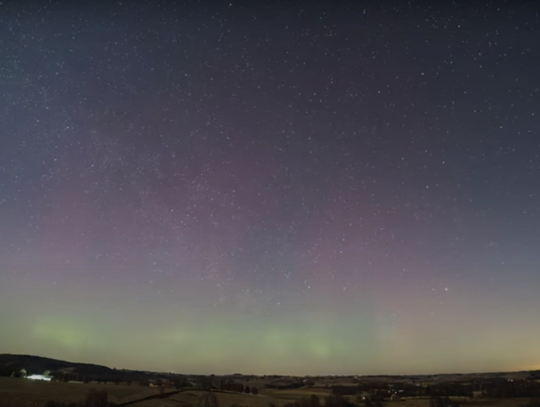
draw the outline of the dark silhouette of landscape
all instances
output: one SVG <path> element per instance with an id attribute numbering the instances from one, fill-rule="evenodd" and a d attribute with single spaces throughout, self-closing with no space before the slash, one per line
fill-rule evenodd
<path id="1" fill-rule="evenodd" d="M 93 364 L 71 362 L 29 355 L 0 354 L 0 407 L 44 407 L 171 406 L 196 407 L 353 407 L 390 406 L 401 407 L 511 406 L 540 407 L 540 371 L 426 375 L 330 376 L 313 376 L 255 375 L 236 373 L 225 375 L 201 375 L 119 369 Z"/>

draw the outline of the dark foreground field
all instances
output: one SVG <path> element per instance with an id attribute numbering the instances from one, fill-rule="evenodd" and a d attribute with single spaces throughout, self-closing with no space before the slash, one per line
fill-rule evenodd
<path id="1" fill-rule="evenodd" d="M 77 402 L 83 400 L 90 389 L 103 390 L 107 392 L 109 401 L 119 406 L 123 405 L 137 407 L 198 407 L 205 392 L 198 390 L 188 390 L 177 392 L 171 389 L 161 398 L 151 398 L 160 394 L 158 389 L 139 385 L 109 384 L 98 384 L 94 383 L 86 384 L 55 382 L 43 382 L 4 377 L 0 377 L 0 407 L 43 407 L 47 401 L 53 400 L 61 402 Z M 220 407 L 267 407 L 272 406 L 280 407 L 284 405 L 314 394 L 318 396 L 322 403 L 326 396 L 331 393 L 329 389 L 313 387 L 290 390 L 262 389 L 259 395 L 215 392 Z M 462 407 L 520 407 L 525 406 L 529 403 L 529 399 L 463 399 L 456 399 Z M 401 401 L 384 401 L 384 405 L 390 407 L 430 407 L 430 399 L 405 399 Z M 360 407 L 366 405 L 350 396 L 349 401 Z"/>
<path id="2" fill-rule="evenodd" d="M 4 377 L 0 377 L 0 407 L 4 407 L 4 405 L 16 407 L 42 407 L 47 401 L 51 400 L 63 402 L 77 402 L 83 399 L 91 388 L 98 390 L 103 390 L 107 392 L 109 397 L 109 401 L 119 404 L 143 398 L 157 393 L 156 388 L 144 387 L 135 385 L 129 386 L 125 385 L 103 384 L 85 384 L 57 382 L 31 381 L 33 380 Z"/>

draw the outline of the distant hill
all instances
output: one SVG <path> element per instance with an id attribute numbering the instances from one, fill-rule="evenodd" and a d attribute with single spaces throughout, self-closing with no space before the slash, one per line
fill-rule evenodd
<path id="1" fill-rule="evenodd" d="M 14 372 L 16 376 L 22 369 L 26 370 L 27 375 L 38 374 L 42 374 L 47 370 L 55 380 L 62 381 L 105 382 L 112 382 L 116 383 L 125 382 L 135 382 L 148 384 L 149 381 L 164 380 L 181 380 L 182 385 L 187 386 L 187 380 L 190 376 L 170 373 L 128 370 L 124 369 L 112 369 L 106 366 L 84 363 L 71 362 L 38 356 L 29 355 L 7 354 L 0 354 L 0 376 L 11 376 Z"/>
<path id="2" fill-rule="evenodd" d="M 181 377 L 198 383 L 203 375 L 192 375 L 112 369 L 106 366 L 84 363 L 71 362 L 38 356 L 13 354 L 0 354 L 0 376 L 10 376 L 12 372 L 18 373 L 24 368 L 28 375 L 35 374 L 42 374 L 46 371 L 50 371 L 52 376 L 60 380 L 80 380 L 116 382 L 123 381 L 138 381 L 162 379 L 169 379 L 173 377 Z M 312 379 L 317 386 L 347 385 L 354 386 L 361 382 L 369 382 L 374 380 L 393 381 L 411 380 L 418 383 L 465 382 L 494 379 L 513 380 L 540 380 L 540 370 L 534 371 L 454 374 L 422 375 L 400 376 L 387 376 L 383 375 L 375 376 L 320 376 Z M 259 377 L 258 386 L 280 389 L 296 388 L 306 385 L 300 377 L 278 376 Z M 224 378 L 230 378 L 242 382 L 256 380 L 257 376 L 236 374 L 220 376 Z"/>
<path id="3" fill-rule="evenodd" d="M 41 374 L 48 370 L 53 374 L 63 372 L 76 374 L 79 376 L 111 377 L 115 376 L 116 371 L 110 368 L 105 366 L 83 363 L 77 363 L 30 355 L 0 354 L 0 375 L 10 375 L 13 371 L 18 372 L 22 369 L 26 370 L 28 374 Z"/>

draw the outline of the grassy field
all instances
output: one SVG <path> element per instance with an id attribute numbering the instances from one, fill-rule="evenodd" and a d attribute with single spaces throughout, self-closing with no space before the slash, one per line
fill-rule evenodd
<path id="1" fill-rule="evenodd" d="M 326 395 L 319 389 L 306 389 L 306 391 L 280 390 L 273 391 L 272 394 L 261 394 L 257 396 L 249 395 L 216 393 L 220 407 L 242 406 L 245 407 L 268 407 L 271 403 L 278 407 L 287 403 L 303 397 L 319 393 L 319 397 Z M 203 393 L 196 391 L 191 391 L 172 396 L 166 399 L 149 400 L 131 405 L 135 407 L 197 407 L 198 400 Z M 483 399 L 481 400 L 461 400 L 460 402 L 462 407 L 522 407 L 528 403 L 528 399 Z M 430 403 L 429 399 L 408 399 L 396 402 L 388 401 L 384 402 L 385 407 L 429 407 Z M 358 404 L 359 407 L 364 404 Z"/>
<path id="2" fill-rule="evenodd" d="M 16 406 L 22 405 L 33 406 L 41 406 L 50 400 L 66 402 L 79 401 L 83 399 L 91 388 L 98 390 L 104 390 L 108 393 L 110 401 L 117 403 L 126 402 L 139 399 L 149 395 L 157 394 L 158 390 L 154 388 L 144 387 L 136 385 L 129 386 L 125 385 L 103 384 L 84 384 L 56 382 L 33 381 L 29 380 L 5 377 L 0 377 L 0 401 L 5 402 L 13 400 L 17 401 Z"/>
<path id="3" fill-rule="evenodd" d="M 142 387 L 137 385 L 91 384 L 83 384 L 56 382 L 46 382 L 0 377 L 0 402 L 16 401 L 15 407 L 40 407 L 50 400 L 66 402 L 79 401 L 83 399 L 90 389 L 103 390 L 108 393 L 109 401 L 119 404 L 132 401 L 159 394 L 158 388 Z M 317 389 L 309 390 L 267 390 L 263 389 L 259 395 L 215 392 L 220 406 L 227 407 L 234 405 L 246 407 L 268 407 L 271 403 L 278 407 L 290 402 L 315 393 L 323 397 L 329 392 Z M 161 399 L 143 401 L 131 405 L 137 407 L 173 406 L 182 407 L 197 407 L 200 398 L 205 392 L 194 390 L 180 393 Z M 0 407 L 4 405 L 0 403 Z"/>
<path id="4" fill-rule="evenodd" d="M 521 407 L 527 405 L 530 399 L 517 398 L 517 399 L 510 398 L 506 399 L 475 399 L 461 400 L 458 398 L 456 399 L 462 407 Z M 386 402 L 385 405 L 389 407 L 429 407 L 430 405 L 429 399 L 408 399 L 398 402 Z"/>
<path id="5" fill-rule="evenodd" d="M 260 394 L 255 395 L 236 393 L 227 393 L 215 392 L 220 407 L 240 406 L 245 407 L 268 407 L 272 404 L 278 407 L 295 400 L 317 393 L 316 391 L 308 392 L 284 390 L 282 391 L 274 391 L 266 392 L 263 390 Z M 194 390 L 176 394 L 165 399 L 143 401 L 132 405 L 135 407 L 170 407 L 174 406 L 181 407 L 197 407 L 198 403 L 204 392 Z M 325 392 L 325 395 L 329 392 Z"/>
<path id="6" fill-rule="evenodd" d="M 268 407 L 272 404 L 278 407 L 282 406 L 287 403 L 315 394 L 323 401 L 324 397 L 330 393 L 328 389 L 315 388 L 307 389 L 282 390 L 264 389 L 258 396 L 239 394 L 216 393 L 220 407 L 242 406 L 243 407 Z M 134 407 L 197 407 L 198 400 L 204 393 L 200 391 L 190 391 L 178 394 L 165 399 L 143 401 L 132 405 Z M 460 403 L 462 407 L 522 407 L 528 403 L 529 399 L 481 399 L 475 400 L 457 399 Z M 427 399 L 406 399 L 398 402 L 388 401 L 384 402 L 385 407 L 429 407 L 431 402 Z M 362 407 L 364 403 L 355 403 L 358 407 Z M 349 401 L 355 401 L 352 396 Z"/>
<path id="7" fill-rule="evenodd" d="M 103 390 L 109 394 L 109 401 L 119 404 L 142 399 L 149 396 L 158 395 L 160 391 L 156 388 L 144 387 L 136 385 L 93 384 L 75 384 L 55 382 L 46 382 L 0 377 L 0 407 L 6 406 L 21 407 L 42 407 L 47 401 L 52 400 L 67 402 L 83 400 L 90 389 Z M 283 390 L 261 388 L 259 395 L 215 392 L 216 396 L 221 407 L 241 406 L 246 407 L 268 407 L 272 405 L 280 407 L 287 403 L 315 394 L 323 401 L 325 396 L 329 395 L 329 388 L 306 388 Z M 188 390 L 165 398 L 140 401 L 130 405 L 134 407 L 197 407 L 204 392 L 196 390 Z M 459 401 L 463 407 L 521 407 L 526 405 L 529 400 L 525 399 L 471 399 Z M 386 407 L 429 407 L 429 399 L 409 399 L 397 402 L 384 402 Z M 16 401 L 9 405 L 10 400 Z M 360 407 L 364 404 L 355 403 Z M 349 401 L 355 401 L 352 396 Z"/>
<path id="8" fill-rule="evenodd" d="M 155 388 L 143 387 L 137 385 L 91 384 L 83 384 L 56 382 L 46 382 L 0 377 L 0 401 L 17 400 L 17 407 L 20 403 L 26 406 L 40 407 L 49 400 L 53 400 L 65 402 L 78 401 L 82 400 L 90 389 L 103 390 L 108 393 L 110 401 L 118 404 L 133 401 L 158 394 L 159 390 Z M 221 407 L 229 407 L 233 405 L 248 407 L 268 407 L 271 403 L 278 407 L 285 404 L 311 395 L 316 394 L 322 399 L 329 393 L 327 389 L 308 389 L 281 390 L 269 389 L 261 389 L 259 395 L 215 392 Z M 204 394 L 202 391 L 192 390 L 173 395 L 163 399 L 155 400 L 149 400 L 133 404 L 134 407 L 164 406 L 197 407 L 200 397 Z"/>

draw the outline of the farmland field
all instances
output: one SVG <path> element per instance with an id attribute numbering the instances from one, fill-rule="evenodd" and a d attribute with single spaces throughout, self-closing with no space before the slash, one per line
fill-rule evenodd
<path id="1" fill-rule="evenodd" d="M 43 407 L 47 401 L 52 400 L 63 402 L 82 401 L 90 389 L 103 390 L 107 392 L 109 401 L 121 405 L 127 403 L 134 407 L 197 407 L 204 392 L 200 390 L 191 390 L 187 389 L 178 393 L 171 389 L 167 390 L 168 396 L 161 398 L 145 399 L 151 396 L 159 396 L 159 389 L 139 385 L 89 384 L 54 382 L 44 382 L 4 377 L 0 377 L 0 407 Z M 240 406 L 245 407 L 268 407 L 272 405 L 278 407 L 315 394 L 323 401 L 330 391 L 328 388 L 308 388 L 290 389 L 284 390 L 261 388 L 258 395 L 222 392 L 215 392 L 220 407 Z M 526 405 L 529 399 L 458 399 L 462 407 L 521 407 Z M 388 407 L 430 407 L 429 399 L 411 399 L 400 401 L 387 401 L 383 404 Z M 358 403 L 353 396 L 347 399 L 362 407 L 364 403 Z"/>
<path id="2" fill-rule="evenodd" d="M 149 395 L 157 394 L 157 389 L 135 385 L 128 386 L 126 385 L 102 384 L 87 384 L 56 382 L 33 381 L 29 380 L 6 377 L 0 377 L 0 401 L 5 402 L 16 400 L 17 402 L 16 406 L 22 405 L 33 406 L 41 406 L 50 400 L 66 402 L 81 401 L 91 388 L 98 390 L 103 390 L 107 392 L 109 396 L 109 401 L 114 402 L 118 404 L 142 398 Z"/>

